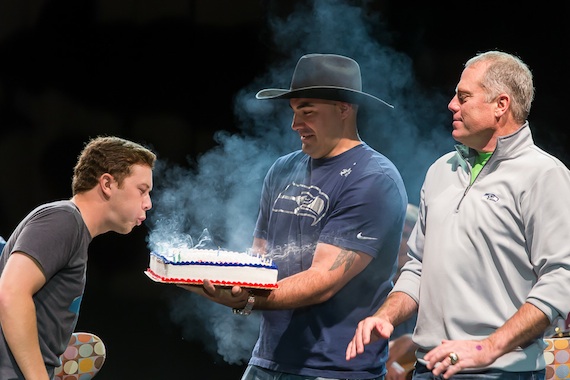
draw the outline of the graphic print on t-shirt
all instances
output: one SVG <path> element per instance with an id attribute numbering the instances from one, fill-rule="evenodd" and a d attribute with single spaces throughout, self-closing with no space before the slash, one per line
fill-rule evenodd
<path id="1" fill-rule="evenodd" d="M 325 215 L 330 205 L 328 194 L 323 193 L 319 187 L 303 185 L 304 184 L 291 183 L 280 193 L 274 203 L 272 211 L 308 217 L 313 219 L 312 226 L 316 225 Z"/>

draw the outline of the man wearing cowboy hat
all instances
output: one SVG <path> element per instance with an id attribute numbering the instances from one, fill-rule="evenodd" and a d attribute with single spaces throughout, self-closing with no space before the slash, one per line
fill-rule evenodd
<path id="1" fill-rule="evenodd" d="M 257 99 L 287 99 L 293 111 L 292 129 L 299 134 L 302 149 L 278 158 L 267 174 L 263 186 L 259 214 L 254 234 L 253 250 L 272 256 L 279 269 L 278 288 L 265 295 L 234 287 L 231 292 L 214 288 L 207 280 L 204 288 L 194 290 L 217 302 L 237 309 L 237 314 L 247 314 L 252 310 L 262 310 L 260 334 L 242 380 L 267 379 L 383 379 L 388 352 L 388 340 L 382 340 L 370 346 L 363 355 L 350 362 L 345 360 L 345 347 L 352 337 L 356 324 L 379 307 L 391 289 L 407 205 L 407 197 L 402 178 L 393 163 L 361 140 L 357 128 L 357 113 L 359 106 L 378 107 L 378 112 L 390 112 L 392 106 L 380 99 L 362 91 L 360 68 L 357 62 L 347 57 L 330 54 L 311 54 L 300 57 L 289 89 L 265 89 L 256 94 Z"/>

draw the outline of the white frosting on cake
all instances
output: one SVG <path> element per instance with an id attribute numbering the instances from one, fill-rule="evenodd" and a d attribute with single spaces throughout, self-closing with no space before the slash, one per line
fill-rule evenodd
<path id="1" fill-rule="evenodd" d="M 192 249 L 172 248 L 161 253 L 151 252 L 149 268 L 146 273 L 152 279 L 159 282 L 201 284 L 205 278 L 218 285 L 238 285 L 246 287 L 267 288 L 277 288 L 277 268 L 271 259 L 257 255 L 233 251 L 206 249 Z"/>

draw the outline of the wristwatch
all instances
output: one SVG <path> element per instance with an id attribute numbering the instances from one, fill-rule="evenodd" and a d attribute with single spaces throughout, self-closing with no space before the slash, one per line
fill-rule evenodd
<path id="1" fill-rule="evenodd" d="M 233 311 L 234 314 L 242 315 L 243 316 L 247 316 L 251 314 L 255 301 L 255 297 L 253 293 L 250 293 L 245 306 L 243 309 L 238 309 L 234 308 Z"/>

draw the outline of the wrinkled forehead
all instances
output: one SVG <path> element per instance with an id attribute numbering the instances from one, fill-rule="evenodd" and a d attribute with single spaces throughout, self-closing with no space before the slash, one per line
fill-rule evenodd
<path id="1" fill-rule="evenodd" d="M 463 71 L 456 89 L 458 93 L 459 92 L 472 92 L 478 89 L 482 89 L 481 83 L 482 78 L 485 72 L 487 65 L 482 62 L 479 62 L 466 67 Z"/>

